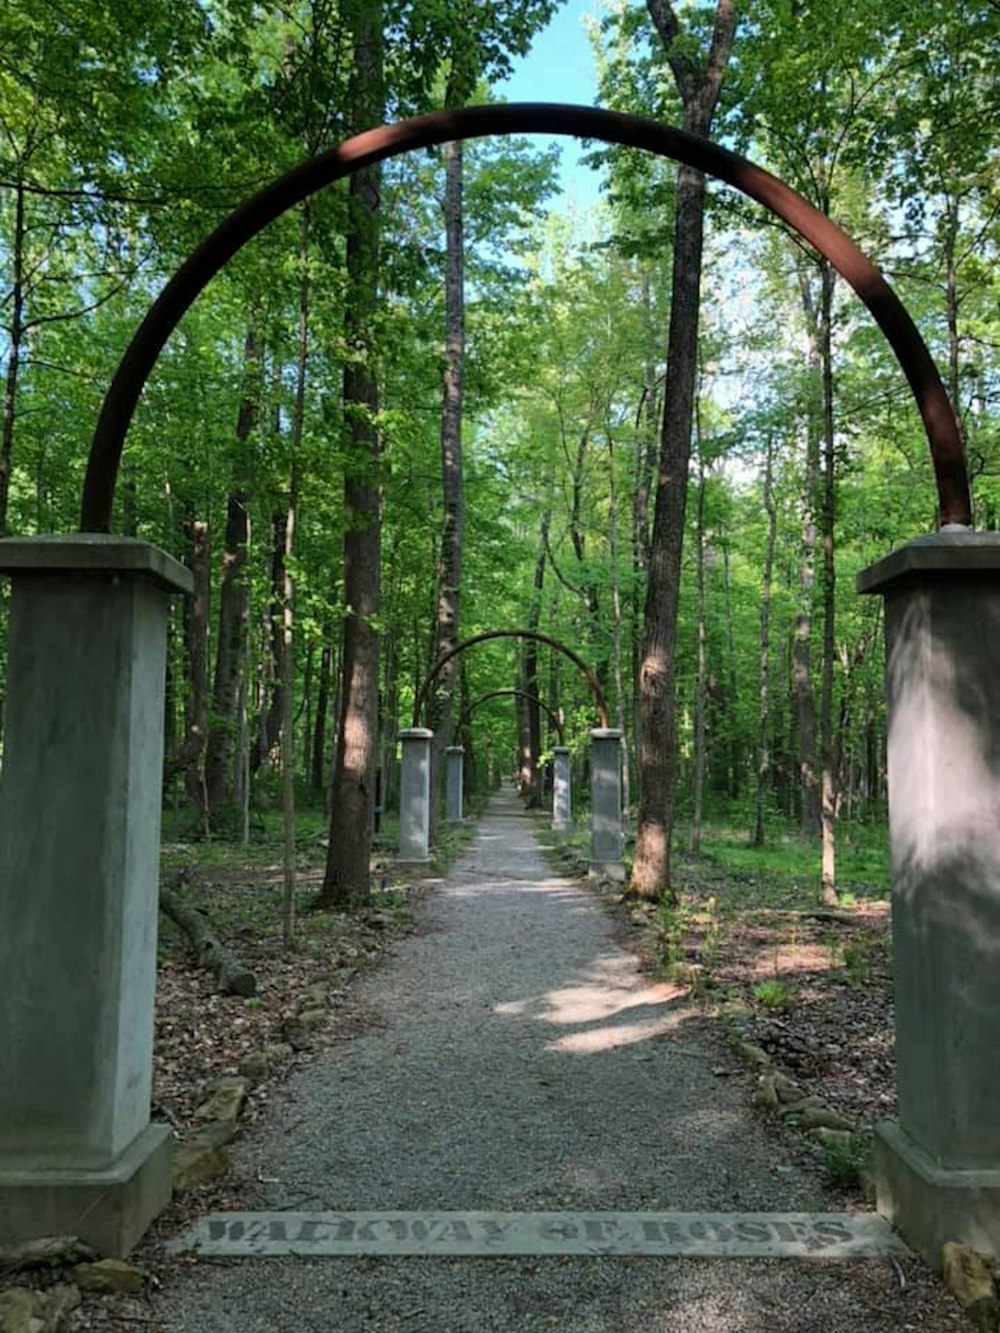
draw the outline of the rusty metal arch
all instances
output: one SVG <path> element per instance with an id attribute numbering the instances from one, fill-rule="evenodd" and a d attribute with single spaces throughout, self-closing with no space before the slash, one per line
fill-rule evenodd
<path id="1" fill-rule="evenodd" d="M 238 251 L 272 221 L 316 191 L 357 170 L 414 149 L 494 134 L 543 133 L 590 138 L 649 151 L 681 162 L 728 183 L 776 214 L 819 251 L 856 291 L 892 347 L 911 388 L 927 434 L 938 489 L 940 523 L 971 526 L 971 499 L 961 436 L 955 414 L 929 350 L 904 306 L 876 267 L 837 225 L 782 181 L 741 156 L 684 131 L 648 119 L 598 108 L 541 103 L 473 106 L 434 113 L 360 133 L 337 148 L 303 162 L 240 205 L 191 253 L 152 305 L 125 352 L 102 405 L 87 464 L 82 500 L 81 531 L 109 531 L 117 475 L 127 430 L 143 388 L 170 333 L 208 283 Z"/>
<path id="2" fill-rule="evenodd" d="M 456 731 L 460 731 L 463 726 L 480 706 L 493 699 L 503 697 L 516 697 L 532 701 L 547 713 L 557 731 L 560 745 L 564 744 L 564 727 L 558 712 L 545 703 L 540 698 L 525 691 L 516 689 L 503 689 L 489 692 L 468 704 L 463 710 L 456 723 Z"/>
<path id="3" fill-rule="evenodd" d="M 511 629 L 497 629 L 482 632 L 466 639 L 438 657 L 429 670 L 418 690 L 414 701 L 413 716 L 413 726 L 419 726 L 421 715 L 431 687 L 445 665 L 456 656 L 478 643 L 499 638 L 512 638 L 540 642 L 558 651 L 574 663 L 584 677 L 594 698 L 600 719 L 600 726 L 606 729 L 610 725 L 608 708 L 599 682 L 591 669 L 578 654 L 556 639 L 539 631 Z"/>

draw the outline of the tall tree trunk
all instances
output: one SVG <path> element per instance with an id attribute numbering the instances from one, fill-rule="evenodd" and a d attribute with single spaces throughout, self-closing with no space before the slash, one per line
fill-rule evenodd
<path id="1" fill-rule="evenodd" d="M 22 182 L 18 180 L 15 187 L 15 207 L 14 232 L 10 260 L 12 268 L 11 317 L 8 329 L 9 344 L 4 389 L 2 420 L 2 433 L 0 437 L 0 539 L 8 533 L 8 513 L 13 457 L 18 382 L 25 331 L 24 318 L 25 220 L 25 193 Z"/>
<path id="2" fill-rule="evenodd" d="M 819 333 L 822 369 L 823 475 L 822 531 L 823 561 L 823 651 L 821 694 L 822 826 L 822 862 L 820 895 L 823 904 L 834 905 L 838 901 L 836 887 L 835 844 L 839 778 L 838 746 L 834 734 L 833 698 L 835 650 L 835 432 L 832 360 L 832 323 L 834 272 L 827 261 L 821 263 L 821 296 Z"/>
<path id="3" fill-rule="evenodd" d="M 798 274 L 807 330 L 807 373 L 809 377 L 809 399 L 806 418 L 806 447 L 803 483 L 801 549 L 799 572 L 799 600 L 793 628 L 793 691 L 795 697 L 799 755 L 800 803 L 800 826 L 803 835 L 812 835 L 820 829 L 820 789 L 817 772 L 815 695 L 813 686 L 811 641 L 816 549 L 816 511 L 819 492 L 821 407 L 816 402 L 813 387 L 821 378 L 821 350 L 819 344 L 815 303 L 806 267 L 800 262 Z"/>
<path id="4" fill-rule="evenodd" d="M 677 172 L 671 306 L 662 428 L 646 601 L 640 678 L 641 732 L 639 747 L 641 794 L 631 886 L 633 892 L 648 899 L 670 894 L 670 839 L 673 821 L 676 756 L 675 676 L 674 663 L 682 548 L 696 376 L 705 190 L 704 176 L 683 164 Z M 733 0 L 717 0 L 711 47 L 705 69 L 699 71 L 677 41 L 681 27 L 667 0 L 647 0 L 647 7 L 662 40 L 684 105 L 684 129 L 707 137 L 737 23 Z"/>
<path id="5" fill-rule="evenodd" d="M 523 683 L 521 687 L 529 697 L 525 701 L 526 733 L 526 751 L 522 758 L 522 794 L 528 808 L 538 808 L 542 802 L 539 762 L 541 750 L 541 720 L 539 704 L 538 642 L 530 639 L 524 641 L 522 657 L 523 669 Z M 537 633 L 540 624 L 551 510 L 547 507 L 541 516 L 538 552 L 536 559 L 531 599 L 526 628 Z"/>
<path id="6" fill-rule="evenodd" d="M 707 630 L 706 619 L 706 547 L 704 521 L 705 475 L 703 461 L 699 451 L 698 470 L 698 490 L 696 510 L 696 606 L 697 660 L 694 723 L 693 813 L 690 840 L 690 849 L 693 855 L 700 854 L 706 762 L 706 709 L 708 689 Z"/>
<path id="7" fill-rule="evenodd" d="M 327 774 L 325 759 L 332 657 L 332 649 L 328 643 L 324 643 L 321 654 L 317 687 L 317 695 L 311 743 L 310 776 L 310 788 L 315 797 L 321 796 L 326 786 Z"/>
<path id="8" fill-rule="evenodd" d="M 445 355 L 440 428 L 443 509 L 444 515 L 438 572 L 435 638 L 435 658 L 453 649 L 460 640 L 460 600 L 464 514 L 462 444 L 462 422 L 465 349 L 464 280 L 463 158 L 461 143 L 446 143 L 444 150 L 445 174 L 444 216 L 446 247 L 445 290 Z M 439 674 L 430 712 L 430 725 L 434 733 L 431 748 L 431 842 L 436 840 L 439 809 L 438 793 L 445 747 L 450 743 L 453 695 L 458 673 L 458 658 L 452 657 Z"/>
<path id="9" fill-rule="evenodd" d="M 341 667 L 341 700 L 332 790 L 328 853 L 319 903 L 327 907 L 369 895 L 378 717 L 378 617 L 380 585 L 381 518 L 379 397 L 372 332 L 378 301 L 380 218 L 380 170 L 375 166 L 352 174 L 349 191 L 349 227 L 346 249 L 348 292 L 345 313 L 346 359 L 343 378 L 343 397 L 346 428 L 344 570 L 345 615 Z M 382 32 L 382 5 L 375 0 L 354 0 L 349 10 L 354 42 L 352 129 L 361 130 L 384 119 Z"/>
<path id="10" fill-rule="evenodd" d="M 773 491 L 773 441 L 770 435 L 767 439 L 763 488 L 763 502 L 768 521 L 762 584 L 759 629 L 759 698 L 757 779 L 753 844 L 759 847 L 764 846 L 764 814 L 769 774 L 769 674 L 770 616 L 777 523 L 777 514 Z"/>
<path id="11" fill-rule="evenodd" d="M 250 527 L 245 480 L 239 480 L 228 496 L 212 700 L 212 716 L 206 751 L 205 770 L 206 797 L 211 820 L 216 823 L 227 804 L 233 799 L 233 765 L 239 721 L 239 702 L 245 664 L 249 609 L 247 570 Z M 259 404 L 259 351 L 255 329 L 251 326 L 247 333 L 244 348 L 244 389 L 237 418 L 236 435 L 238 448 L 237 469 L 245 478 L 249 438 L 256 423 Z"/>
<path id="12" fill-rule="evenodd" d="M 184 736 L 177 754 L 165 767 L 165 782 L 177 775 L 182 773 L 187 800 L 198 812 L 203 825 L 208 828 L 209 816 L 205 795 L 204 760 L 208 723 L 208 637 L 210 582 L 209 530 L 208 523 L 195 519 L 192 507 L 184 518 L 183 526 L 188 550 L 188 564 L 194 580 L 193 596 L 183 600 L 185 674 L 186 678 Z"/>
<path id="13" fill-rule="evenodd" d="M 625 702 L 622 637 L 622 603 L 620 590 L 618 492 L 615 462 L 613 426 L 610 419 L 606 424 L 609 459 L 609 505 L 608 528 L 612 621 L 612 659 L 615 705 L 615 724 L 626 737 L 628 729 L 625 724 Z M 622 804 L 624 816 L 628 819 L 631 803 L 631 768 L 627 740 L 622 749 Z"/>

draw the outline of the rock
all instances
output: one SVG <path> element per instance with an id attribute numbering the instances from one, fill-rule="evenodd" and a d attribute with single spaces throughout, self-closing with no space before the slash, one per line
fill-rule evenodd
<path id="1" fill-rule="evenodd" d="M 767 1108 L 777 1107 L 779 1100 L 778 1094 L 775 1088 L 773 1074 L 763 1074 L 758 1078 L 757 1087 L 752 1099 L 755 1106 Z"/>
<path id="2" fill-rule="evenodd" d="M 311 1038 L 309 1032 L 301 1022 L 301 1016 L 296 1019 L 290 1019 L 283 1022 L 280 1029 L 282 1037 L 287 1044 L 296 1052 L 307 1050 L 311 1047 Z"/>
<path id="3" fill-rule="evenodd" d="M 737 1048 L 739 1053 L 745 1061 L 753 1067 L 766 1068 L 771 1064 L 770 1058 L 761 1047 L 747 1042 L 740 1042 Z"/>
<path id="4" fill-rule="evenodd" d="M 799 1084 L 780 1072 L 776 1072 L 773 1077 L 773 1081 L 778 1100 L 785 1105 L 803 1101 L 805 1095 Z"/>
<path id="5" fill-rule="evenodd" d="M 300 1005 L 300 1011 L 323 1007 L 327 1004 L 329 996 L 327 983 L 315 982 L 306 987 L 302 995 Z"/>
<path id="6" fill-rule="evenodd" d="M 849 1130 L 819 1126 L 809 1131 L 809 1136 L 824 1147 L 841 1148 L 846 1151 L 852 1149 L 854 1137 Z"/>
<path id="7" fill-rule="evenodd" d="M 942 1248 L 942 1275 L 946 1286 L 961 1306 L 967 1310 L 985 1301 L 995 1301 L 996 1293 L 993 1275 L 987 1261 L 977 1251 L 966 1245 L 955 1242 L 946 1242 Z"/>
<path id="8" fill-rule="evenodd" d="M 244 1078 L 225 1078 L 217 1081 L 215 1088 L 210 1097 L 195 1110 L 194 1117 L 198 1119 L 215 1121 L 220 1120 L 236 1121 L 246 1100 L 247 1084 Z"/>
<path id="9" fill-rule="evenodd" d="M 175 1144 L 172 1161 L 172 1175 L 174 1190 L 182 1190 L 225 1175 L 231 1165 L 228 1156 L 221 1145 L 202 1141 L 196 1136 L 193 1140 Z"/>
<path id="10" fill-rule="evenodd" d="M 280 1064 L 292 1059 L 295 1053 L 292 1046 L 287 1042 L 267 1043 L 262 1050 L 271 1064 Z"/>
<path id="11" fill-rule="evenodd" d="M 42 1304 L 45 1333 L 59 1333 L 70 1313 L 80 1305 L 81 1299 L 78 1287 L 70 1284 L 59 1284 L 39 1294 Z"/>
<path id="12" fill-rule="evenodd" d="M 302 1011 L 298 1016 L 299 1023 L 306 1032 L 311 1032 L 324 1024 L 328 1017 L 328 1011 L 324 1008 L 310 1008 Z"/>
<path id="13" fill-rule="evenodd" d="M 11 1271 L 41 1267 L 50 1268 L 98 1257 L 97 1252 L 76 1237 L 70 1236 L 60 1236 L 35 1239 L 0 1248 L 0 1269 Z"/>
<path id="14" fill-rule="evenodd" d="M 799 1122 L 800 1128 L 807 1131 L 822 1128 L 850 1131 L 854 1129 L 854 1123 L 850 1118 L 823 1104 L 816 1106 L 808 1107 L 803 1110 Z"/>
<path id="15" fill-rule="evenodd" d="M 809 1095 L 795 1102 L 786 1103 L 781 1105 L 780 1114 L 784 1117 L 803 1116 L 806 1112 L 820 1108 L 823 1104 L 819 1096 Z"/>
<path id="16" fill-rule="evenodd" d="M 265 1049 L 250 1052 L 239 1062 L 239 1072 L 253 1084 L 261 1083 L 269 1074 L 271 1062 Z"/>
<path id="17" fill-rule="evenodd" d="M 1000 1302 L 995 1298 L 984 1298 L 966 1309 L 966 1313 L 977 1333 L 1000 1333 Z"/>
<path id="18" fill-rule="evenodd" d="M 36 1292 L 27 1288 L 13 1287 L 0 1293 L 0 1333 L 45 1333 L 45 1323 L 41 1315 Z"/>
<path id="19" fill-rule="evenodd" d="M 108 1258 L 92 1263 L 77 1264 L 71 1271 L 74 1281 L 81 1290 L 106 1294 L 135 1293 L 142 1290 L 145 1280 L 145 1274 L 143 1270 L 118 1259 Z"/>

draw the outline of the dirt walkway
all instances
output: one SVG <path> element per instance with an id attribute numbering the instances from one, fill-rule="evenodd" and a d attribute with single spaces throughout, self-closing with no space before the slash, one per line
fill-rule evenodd
<path id="1" fill-rule="evenodd" d="M 334 1049 L 289 1085 L 267 1126 L 242 1144 L 236 1158 L 255 1207 L 304 1210 L 388 1209 L 781 1211 L 830 1209 L 815 1179 L 786 1164 L 780 1143 L 749 1110 L 747 1081 L 713 1075 L 714 1054 L 700 1043 L 689 1012 L 668 987 L 651 985 L 613 941 L 609 922 L 591 892 L 549 872 L 513 792 L 494 797 L 471 847 L 423 911 L 422 931 L 363 986 L 373 1021 L 368 1034 Z M 548 1258 L 261 1259 L 199 1264 L 160 1295 L 157 1311 L 170 1333 L 257 1333 L 261 1330 L 404 1330 L 408 1333 L 562 1330 L 568 1333 L 641 1333 L 754 1330 L 876 1333 L 960 1327 L 955 1308 L 915 1264 L 905 1263 L 906 1287 L 889 1261 Z"/>

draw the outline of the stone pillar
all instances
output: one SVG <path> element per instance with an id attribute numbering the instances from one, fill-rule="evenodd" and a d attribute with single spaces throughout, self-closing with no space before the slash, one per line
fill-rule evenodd
<path id="1" fill-rule="evenodd" d="M 416 727 L 400 731 L 397 736 L 401 744 L 400 814 L 399 829 L 399 856 L 402 861 L 425 862 L 429 859 L 431 741 L 433 734 L 429 729 Z"/>
<path id="2" fill-rule="evenodd" d="M 168 595 L 193 589 L 190 573 L 165 553 L 139 540 L 87 534 L 0 541 L 0 572 L 12 578 L 4 747 L 0 783 L 0 1244 L 46 1235 L 74 1234 L 107 1255 L 124 1256 L 170 1199 L 170 1127 L 150 1124 Z"/>
<path id="3" fill-rule="evenodd" d="M 568 746 L 558 745 L 554 747 L 553 776 L 553 801 L 552 828 L 560 830 L 572 827 L 571 800 L 571 777 L 570 750 Z"/>
<path id="4" fill-rule="evenodd" d="M 974 533 L 961 529 L 919 538 L 859 574 L 858 591 L 884 595 L 887 664 L 889 822 L 891 842 L 898 1121 L 882 1123 L 876 1131 L 877 1207 L 932 1264 L 940 1268 L 942 1242 L 953 1239 L 1000 1257 L 1000 656 L 1000 535 Z"/>
<path id="5" fill-rule="evenodd" d="M 591 730 L 590 773 L 592 816 L 592 842 L 590 862 L 590 874 L 624 881 L 621 764 L 621 750 L 622 730 L 613 728 L 599 728 Z"/>
<path id="6" fill-rule="evenodd" d="M 463 771 L 464 761 L 464 747 L 460 746 L 446 747 L 446 823 L 460 823 L 463 818 L 464 775 Z"/>

